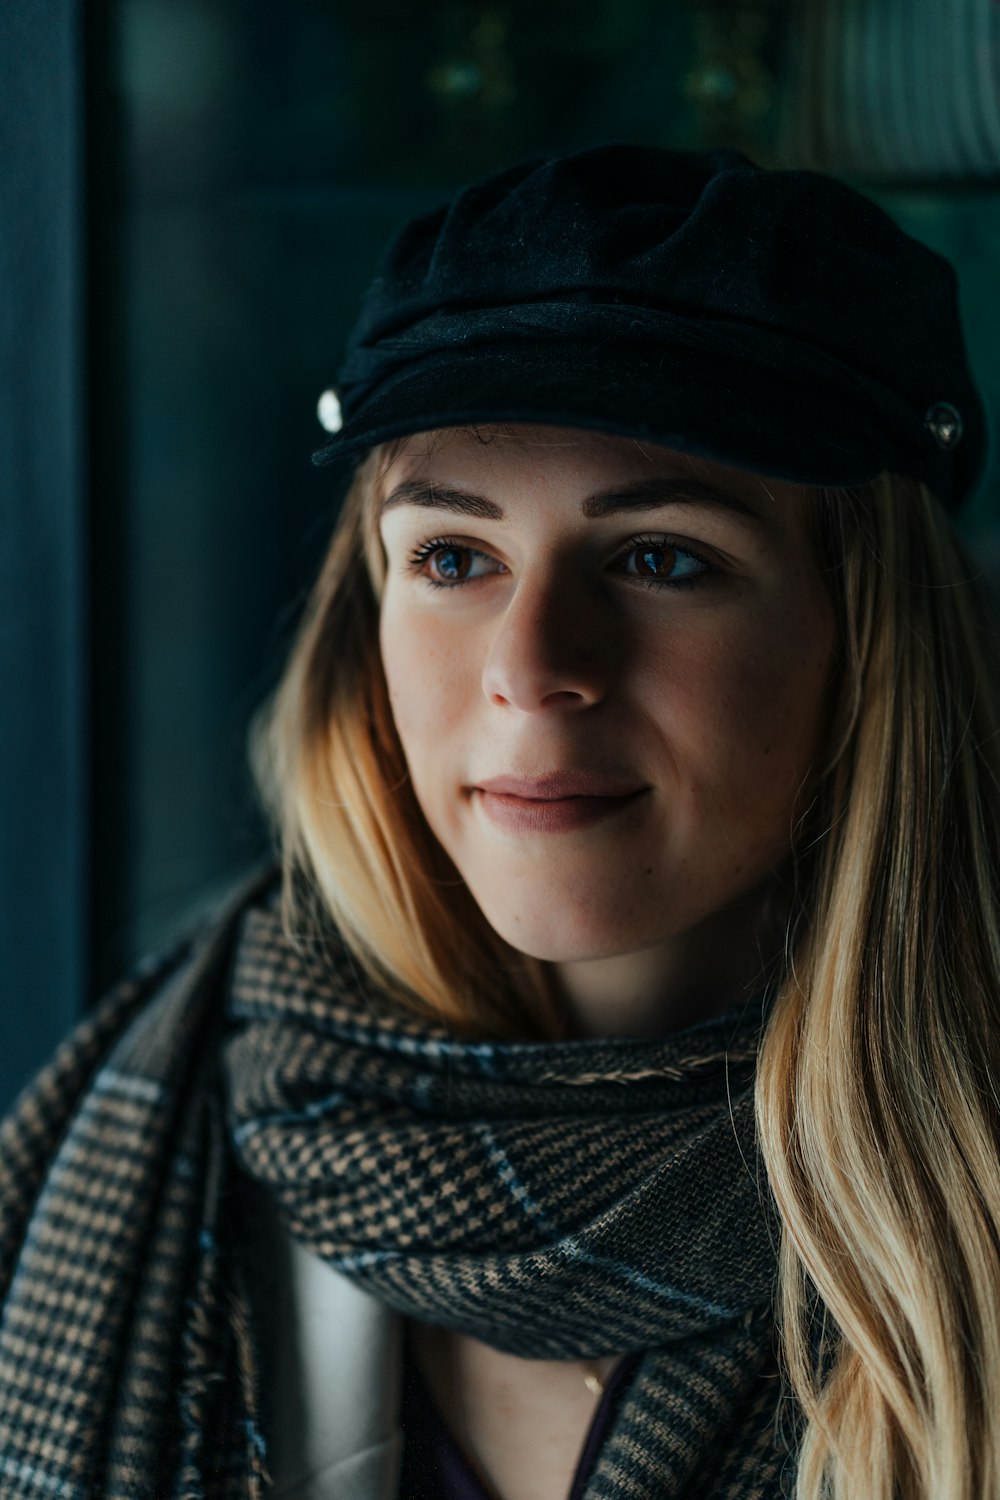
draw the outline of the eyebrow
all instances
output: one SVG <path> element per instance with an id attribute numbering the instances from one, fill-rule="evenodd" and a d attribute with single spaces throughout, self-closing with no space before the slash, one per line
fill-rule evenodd
<path id="1" fill-rule="evenodd" d="M 674 505 L 699 505 L 730 512 L 757 525 L 766 524 L 763 516 L 744 500 L 706 481 L 692 478 L 647 478 L 593 493 L 584 499 L 581 512 L 587 519 L 602 519 L 631 511 L 653 509 Z M 476 494 L 421 480 L 406 481 L 395 488 L 382 500 L 381 515 L 398 505 L 409 504 L 426 508 L 441 509 L 476 518 L 500 521 L 504 519 L 504 509 L 496 502 Z"/>

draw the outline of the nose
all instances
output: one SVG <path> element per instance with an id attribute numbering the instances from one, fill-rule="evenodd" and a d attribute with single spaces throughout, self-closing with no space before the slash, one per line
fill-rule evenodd
<path id="1" fill-rule="evenodd" d="M 609 672 L 609 622 L 599 618 L 595 600 L 556 576 L 532 578 L 523 573 L 495 626 L 484 663 L 482 678 L 483 693 L 492 704 L 512 706 L 528 713 L 551 708 L 573 709 L 589 707 L 601 700 L 607 691 Z"/>

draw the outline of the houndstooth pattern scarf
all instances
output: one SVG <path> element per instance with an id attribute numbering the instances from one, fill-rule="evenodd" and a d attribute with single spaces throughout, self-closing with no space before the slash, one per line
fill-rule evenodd
<path id="1" fill-rule="evenodd" d="M 269 1491 L 267 1410 L 234 1203 L 249 1177 L 266 1187 L 291 1233 L 317 1254 L 403 1314 L 462 1330 L 524 1357 L 579 1358 L 642 1350 L 586 1489 L 587 1500 L 777 1500 L 790 1486 L 791 1447 L 782 1434 L 772 1312 L 777 1224 L 753 1138 L 753 1062 L 765 1010 L 763 1000 L 664 1038 L 532 1043 L 469 1042 L 401 1011 L 377 992 L 335 942 L 309 954 L 285 941 L 276 907 L 276 872 L 258 869 L 196 935 L 119 986 L 66 1039 L 0 1126 L 0 1495 L 78 1500 L 263 1500 Z"/>

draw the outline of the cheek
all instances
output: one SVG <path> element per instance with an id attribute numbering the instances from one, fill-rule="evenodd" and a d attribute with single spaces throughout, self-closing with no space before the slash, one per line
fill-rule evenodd
<path id="1" fill-rule="evenodd" d="M 786 650 L 747 662 L 744 676 L 734 688 L 731 784 L 746 808 L 744 815 L 764 825 L 779 819 L 783 833 L 788 829 L 788 818 L 794 802 L 809 775 L 814 757 L 824 676 L 807 652 Z"/>
<path id="2" fill-rule="evenodd" d="M 470 654 L 457 650 L 453 632 L 447 632 L 433 616 L 398 609 L 387 595 L 383 602 L 379 636 L 382 663 L 395 724 L 410 768 L 416 778 L 418 767 L 428 756 L 434 756 L 446 745 L 467 704 L 474 680 Z"/>
<path id="3" fill-rule="evenodd" d="M 777 820 L 787 827 L 787 813 L 816 753 L 827 708 L 827 686 L 833 643 L 832 613 L 802 601 L 797 608 L 762 608 L 733 617 L 731 627 L 694 633 L 648 662 L 643 701 L 662 703 L 661 726 L 666 741 L 674 747 L 681 781 L 704 819 L 723 819 L 732 826 L 769 828 Z"/>

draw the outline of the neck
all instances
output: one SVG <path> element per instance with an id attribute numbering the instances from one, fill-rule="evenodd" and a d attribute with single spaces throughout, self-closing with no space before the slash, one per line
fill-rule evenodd
<path id="1" fill-rule="evenodd" d="M 716 913 L 685 933 L 644 950 L 604 958 L 555 963 L 550 966 L 571 1038 L 620 1037 L 650 1038 L 676 1031 L 711 1017 L 760 992 L 773 966 L 778 948 L 773 927 L 765 933 L 757 900 Z"/>

